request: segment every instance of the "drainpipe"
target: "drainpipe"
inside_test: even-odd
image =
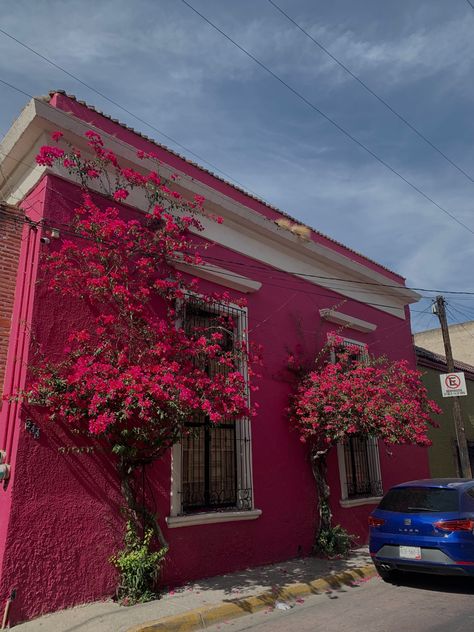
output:
[[[22,255],[23,265],[17,276],[16,304],[12,318],[10,362],[8,377],[5,382],[5,393],[9,394],[22,387],[27,369],[25,364],[30,337],[28,329],[31,319],[35,286],[34,282],[38,263],[39,241],[39,231],[37,225],[31,222],[26,228],[26,242],[24,246]],[[4,460],[11,460],[13,443],[15,432],[15,424],[21,405],[19,401],[6,401],[2,412],[3,420],[0,442],[0,447],[4,446]]]

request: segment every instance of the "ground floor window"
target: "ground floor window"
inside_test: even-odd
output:
[[[216,424],[203,415],[188,421],[180,443],[173,448],[173,456],[172,515],[185,515],[201,512],[233,510],[253,510],[250,421],[246,419],[226,419]],[[199,331],[199,335],[210,335],[218,330],[223,335],[221,343],[226,352],[235,349],[240,341],[245,340],[247,325],[247,309],[216,303],[201,303],[199,299],[189,298],[182,309],[184,327],[190,331]],[[211,360],[202,368],[211,375],[221,368]],[[246,375],[246,367],[243,363],[237,367]]]
[[[379,461],[378,442],[374,439],[357,436],[354,436],[347,439],[343,445],[346,499],[354,499],[368,497],[377,497],[382,495],[383,493]]]
[[[342,500],[355,500],[373,497],[379,497],[383,495],[383,490],[380,466],[378,441],[373,438],[357,435],[348,438],[338,446],[338,458],[341,486]],[[366,344],[350,339],[342,339],[340,346],[341,350],[350,346],[352,359],[363,362],[367,355]],[[332,362],[337,360],[338,347],[332,351]]]
[[[183,437],[181,444],[181,513],[190,513],[196,511],[209,511],[223,509],[252,509],[252,500],[250,442],[248,420],[231,420],[218,424],[214,424],[205,419],[188,424],[190,433]]]

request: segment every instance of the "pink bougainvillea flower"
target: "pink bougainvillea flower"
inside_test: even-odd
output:
[[[192,207],[157,170],[147,174],[121,167],[115,154],[105,147],[99,134],[91,130],[85,134],[93,158],[82,158],[80,151],[73,147],[66,153],[57,147],[42,147],[37,158],[39,164],[64,166],[86,187],[87,178],[116,183],[112,196],[118,202],[127,199],[130,189],[138,188],[148,201],[150,213],[130,216],[85,188],[82,201],[76,210],[71,232],[42,262],[46,290],[61,294],[62,299],[91,307],[91,314],[86,327],[83,320],[71,321],[72,330],[63,347],[63,357],[47,360],[35,369],[35,380],[30,389],[29,402],[39,404],[49,420],[59,420],[79,433],[107,438],[107,444],[120,447],[120,453],[132,457],[159,458],[186,430],[186,420],[205,415],[214,424],[228,417],[247,417],[253,413],[248,404],[246,378],[235,367],[247,362],[248,374],[253,376],[252,363],[258,358],[251,348],[242,344],[230,350],[225,347],[226,338],[221,331],[209,332],[207,327],[177,328],[184,299],[191,291],[200,293],[203,310],[215,300],[224,306],[242,301],[228,292],[208,294],[197,287],[198,279],[187,279],[177,274],[171,262],[180,258],[191,264],[203,262],[187,229],[191,226],[202,231],[198,216],[207,216],[202,206],[204,199],[198,196]],[[228,319],[222,323],[222,331],[235,326]]]
[[[36,157],[36,161],[39,165],[48,166],[53,166],[54,162],[58,159],[62,158],[65,152],[61,149],[56,147],[48,146],[42,146],[39,153]]]
[[[121,188],[118,188],[113,194],[114,199],[118,201],[123,200],[124,200],[128,197],[129,193],[125,189]]]
[[[96,132],[92,130],[88,130],[84,135],[92,141],[94,141],[100,143],[102,143],[102,139],[101,135]]]

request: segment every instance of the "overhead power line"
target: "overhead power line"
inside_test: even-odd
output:
[[[474,291],[466,291],[444,290],[418,287],[402,286],[387,283],[371,282],[365,281],[351,280],[335,277],[331,277],[291,271],[286,271],[290,274],[305,278],[316,278],[344,283],[346,286],[351,283],[355,285],[376,286],[386,288],[396,288],[405,287],[406,289],[421,292],[441,293],[457,295],[461,298],[463,297],[474,296]],[[217,257],[207,254],[206,258],[217,263],[224,263],[241,266],[247,269],[256,269],[272,274],[266,267],[261,265],[255,264],[244,263],[227,258]],[[0,83],[4,83],[7,85],[31,98],[35,98],[29,94],[14,86],[0,79]],[[77,200],[59,192],[60,196],[76,204]],[[15,161],[30,167],[36,166],[14,158]],[[331,290],[338,291],[346,287],[328,286]],[[70,224],[61,223],[62,227],[70,228]],[[8,214],[5,209],[1,209],[4,216]],[[12,196],[19,202],[24,201],[15,196]],[[69,116],[66,112],[58,111],[65,116]],[[433,298],[428,295],[421,298]],[[122,144],[125,145],[122,141],[118,141]],[[71,235],[76,233],[69,232]],[[270,277],[278,279],[279,277]]]
[[[141,123],[152,129],[160,135],[210,167],[238,185],[251,192],[259,198],[259,195],[215,165],[204,158],[158,128],[122,105],[117,101],[109,97],[65,68],[1,28],[0,33],[9,38],[44,61],[62,72],[102,98],[120,109]],[[0,81],[5,85],[26,95],[26,96],[32,96],[20,89],[5,81]]]
[[[434,293],[440,293],[467,296],[474,296],[474,291],[464,291],[444,290],[414,287],[391,284],[345,279],[338,277],[333,277],[285,270],[285,276],[270,277],[272,280],[283,281],[287,280],[286,274],[302,277],[304,279],[319,279],[327,281],[333,281],[355,286],[364,285],[385,288],[403,289]],[[273,271],[268,269],[268,266],[264,266],[247,262],[242,262],[223,257],[216,257],[206,252],[205,255],[206,260],[245,267],[245,269],[253,269],[273,275]],[[48,222],[43,220],[39,223],[46,228],[59,228],[62,233],[89,241],[93,241],[91,238],[78,234],[71,223],[59,222]],[[0,214],[5,220],[17,223],[22,222],[31,223],[30,220],[21,218],[19,215],[0,207]],[[328,289],[338,291],[342,289],[347,289],[343,286],[328,286]],[[59,193],[60,196],[77,204],[77,200]],[[431,296],[424,296],[423,298],[431,299]],[[240,277],[240,274],[235,273],[235,277]]]
[[[291,291],[310,296],[317,296],[317,297],[334,299],[333,295],[314,290],[310,288],[297,287],[289,285],[283,285],[280,283],[275,283],[272,278],[269,282],[266,278],[264,282],[267,286]],[[81,235],[76,232],[62,228],[60,233],[86,241],[95,242],[92,238]],[[372,307],[393,308],[393,305],[389,305],[381,303],[363,300],[357,302],[361,302]],[[41,222],[40,224],[42,228],[48,229],[57,228],[57,223],[49,224],[45,222]],[[332,291],[339,294],[338,288],[320,286],[322,290]],[[228,273],[229,277],[241,278],[241,275],[236,273]],[[106,247],[113,247],[113,245],[103,241],[101,243]],[[32,224],[31,222],[25,219],[24,223]],[[292,279],[286,279],[288,284]],[[418,311],[412,309],[410,311]],[[352,299],[356,301],[358,299]]]
[[[17,158],[11,156],[0,150],[0,154],[18,163],[34,169],[38,165],[34,165]],[[20,92],[31,98],[35,98],[28,93],[27,93],[13,85],[0,79],[0,83],[3,83],[11,88]],[[223,200],[227,200],[229,196],[221,193],[214,189],[212,194]],[[114,141],[121,145],[125,148],[129,148],[128,144],[116,137],[115,136]],[[57,112],[66,118],[70,117],[70,113],[58,109]],[[76,201],[60,192],[61,197],[65,198],[74,203],[76,203]],[[359,255],[365,259],[377,264],[377,262],[371,260],[366,257],[363,254],[355,252]],[[10,194],[10,197],[14,198],[17,202],[21,202],[23,200],[14,195]],[[236,262],[237,265],[242,265],[240,262]],[[278,208],[271,207],[280,212]],[[217,261],[219,261],[219,258],[213,258]],[[6,182],[6,178],[4,176],[4,182]],[[319,233],[315,230],[314,232]],[[376,285],[381,285],[377,283]],[[265,202],[262,203],[266,204]]]
[[[465,229],[474,235],[474,230],[464,223],[451,212],[437,202],[416,185],[403,175],[356,137],[302,94],[283,79],[263,62],[256,57],[232,38],[218,26],[194,7],[186,0],[180,0],[197,15],[236,47],[294,95],[338,130],[372,157],[404,182],[425,199]]]
[[[448,156],[436,145],[394,108],[383,98],[372,89],[319,41],[297,22],[287,13],[273,0],[266,0],[308,38],[321,50],[337,64],[371,95],[383,105],[395,116],[420,138],[470,181],[474,184],[474,178]]]
[[[470,0],[466,0],[467,4],[474,10],[474,5]]]
[[[467,319],[467,321],[474,321],[474,317],[473,313],[469,314],[466,310],[467,309],[465,305],[463,305],[463,309],[461,309],[457,306],[451,302],[447,304],[447,308],[448,310],[448,305],[454,310],[460,314],[463,318]],[[459,320],[458,317],[454,317],[455,320]],[[469,335],[474,337],[470,331]]]
[[[453,214],[434,200],[366,146],[321,110],[304,97],[234,40],[186,1],[182,0],[187,6],[265,70],[345,135],[368,153],[376,160],[396,175],[419,194],[436,207],[468,231],[474,234],[474,230],[461,221]],[[230,180],[259,197],[262,197],[248,187],[205,159],[159,129],[92,86],[49,58],[34,49],[0,27],[0,32],[48,63],[66,74],[103,98],[172,142],[214,169]],[[34,98],[32,95],[8,82],[0,79],[1,83],[21,93],[30,98]],[[326,52],[338,63],[344,67],[352,76],[361,83],[378,98],[383,101],[338,60],[327,51]],[[454,166],[462,171],[449,157],[445,156]],[[297,23],[287,16],[299,29],[304,30]],[[286,15],[275,3],[270,1],[277,9]],[[474,181],[469,175],[465,173],[468,178]],[[398,117],[402,116],[392,110]],[[431,145],[431,141],[423,137]],[[323,46],[314,40],[321,48]],[[407,121],[408,126],[412,125]],[[419,132],[413,127],[414,131]],[[432,145],[439,152],[436,147]]]
[[[4,152],[0,149],[0,154],[18,163],[34,169],[38,165],[34,165],[17,158],[15,158],[8,154]],[[228,195],[220,193],[220,192],[214,189],[213,191],[213,195],[216,196],[222,200],[225,205],[225,201],[229,199]],[[125,148],[129,149],[129,145],[118,138],[116,136],[113,140]],[[360,256],[364,259],[376,264],[379,265],[377,262],[358,252],[353,250],[356,254]],[[315,229],[311,229],[316,233],[332,241],[336,241],[336,243],[341,243],[333,239],[324,235]],[[57,110],[57,112],[67,118],[70,117],[69,113],[61,110]],[[76,204],[76,201],[60,192],[61,197],[68,199]],[[9,195],[17,201],[17,202],[21,202],[22,200],[14,195]],[[284,212],[279,209],[275,207],[270,207],[279,212]],[[296,222],[297,219],[289,218]],[[394,272],[392,271],[387,268],[388,272]],[[262,201],[263,205],[268,203]],[[0,78],[0,83],[4,81]],[[339,244],[343,246],[347,248],[344,244]],[[15,86],[10,86],[15,89]],[[6,182],[5,176],[4,181]],[[347,249],[351,250],[350,248]]]

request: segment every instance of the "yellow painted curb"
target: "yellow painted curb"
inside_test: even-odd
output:
[[[163,618],[129,628],[126,632],[190,632],[203,629],[220,622],[256,612],[265,608],[273,606],[278,601],[290,601],[300,597],[315,594],[349,584],[355,580],[374,576],[376,572],[372,563],[368,565],[343,572],[338,574],[326,576],[307,583],[296,583],[275,591],[268,591],[255,596],[223,602],[217,605],[198,608],[184,613]]]

